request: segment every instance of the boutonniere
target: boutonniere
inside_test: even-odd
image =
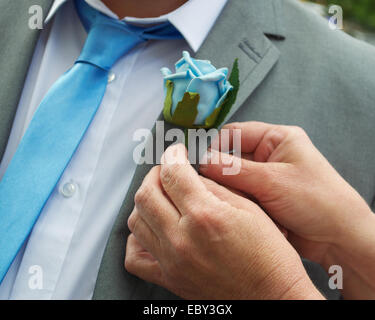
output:
[[[209,61],[191,58],[188,52],[184,50],[182,59],[177,62],[175,66],[177,72],[173,73],[167,68],[162,68],[161,71],[164,77],[165,95],[165,100],[163,112],[165,121],[169,122],[187,129],[197,129],[202,128],[207,129],[220,127],[235,102],[239,87],[239,72],[237,59],[235,60],[230,77],[227,79],[229,69],[225,68],[216,69]]]

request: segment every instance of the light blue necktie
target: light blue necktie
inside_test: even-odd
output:
[[[138,44],[150,39],[174,39],[181,38],[180,34],[169,22],[148,28],[141,28],[129,25],[122,21],[112,19],[100,13],[91,7],[83,0],[75,0],[78,14],[88,34],[86,42],[80,56],[72,68],[59,78],[46,95],[37,110],[19,146],[0,183],[0,284],[20,248],[30,233],[44,206],[84,135],[102,101],[108,81],[109,71],[116,62]]]

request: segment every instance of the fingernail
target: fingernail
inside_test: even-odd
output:
[[[178,145],[173,145],[167,148],[167,149],[164,153],[161,160],[161,163],[165,165],[180,164],[188,164],[187,151],[185,146],[181,144],[176,144]]]

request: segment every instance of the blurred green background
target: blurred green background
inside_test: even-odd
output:
[[[323,5],[328,6],[332,4],[340,5],[343,9],[344,15],[344,20],[348,20],[359,25],[364,28],[370,30],[375,31],[375,0],[336,0],[332,1],[322,0],[309,0],[312,2],[318,3]]]
[[[343,19],[344,31],[361,40],[366,41],[374,45],[375,45],[375,0],[301,0],[313,10],[318,13],[324,16],[328,16],[328,7],[331,5],[340,5],[343,9]]]

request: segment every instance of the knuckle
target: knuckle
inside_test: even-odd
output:
[[[191,212],[191,219],[195,227],[204,230],[204,231],[221,229],[223,225],[224,221],[223,217],[222,212],[226,210],[224,202],[221,208],[214,208],[209,206],[202,208],[198,209],[198,208]]]
[[[259,175],[260,179],[266,187],[265,189],[268,190],[272,190],[277,186],[280,179],[280,176],[279,171],[277,167],[270,163],[264,169],[259,171]]]
[[[253,173],[254,169],[250,166],[246,165],[246,162],[244,162],[241,166],[240,176],[244,177],[245,178],[250,177]]]
[[[135,221],[134,222],[135,216],[133,212],[129,217],[127,222],[129,230],[133,230]]]
[[[129,228],[133,234],[136,234],[138,229],[137,228],[139,224],[139,218],[138,214],[135,214],[129,219],[128,224]]]
[[[213,216],[211,210],[208,208],[207,208],[199,211],[197,211],[192,214],[192,218],[195,223],[197,226],[205,228],[206,227],[212,222],[214,222]]]
[[[187,199],[187,201],[186,206],[190,216],[195,220],[196,220],[200,219],[202,211],[202,208],[198,203],[194,202],[194,199]],[[189,201],[190,200],[192,201]]]
[[[274,149],[284,138],[286,136],[286,132],[285,127],[281,126],[277,126],[273,128],[266,133],[265,140],[269,141]]]
[[[136,205],[139,204],[144,204],[148,202],[150,198],[150,195],[152,195],[154,191],[157,186],[158,185],[153,182],[144,182],[147,180],[144,180],[144,181],[140,187],[137,191],[134,197],[134,201]],[[150,171],[147,176],[150,175],[154,175],[159,172],[160,168],[160,166],[154,166]]]
[[[291,126],[290,129],[292,133],[296,136],[305,136],[307,135],[305,131],[302,127],[296,126]]]
[[[146,184],[145,184],[141,186],[137,191],[134,198],[134,201],[136,205],[141,205],[147,203],[147,202],[152,191],[152,187]]]
[[[127,253],[125,257],[124,266],[125,268],[128,272],[133,273],[135,269],[135,265],[133,256],[132,256],[128,254]]]

